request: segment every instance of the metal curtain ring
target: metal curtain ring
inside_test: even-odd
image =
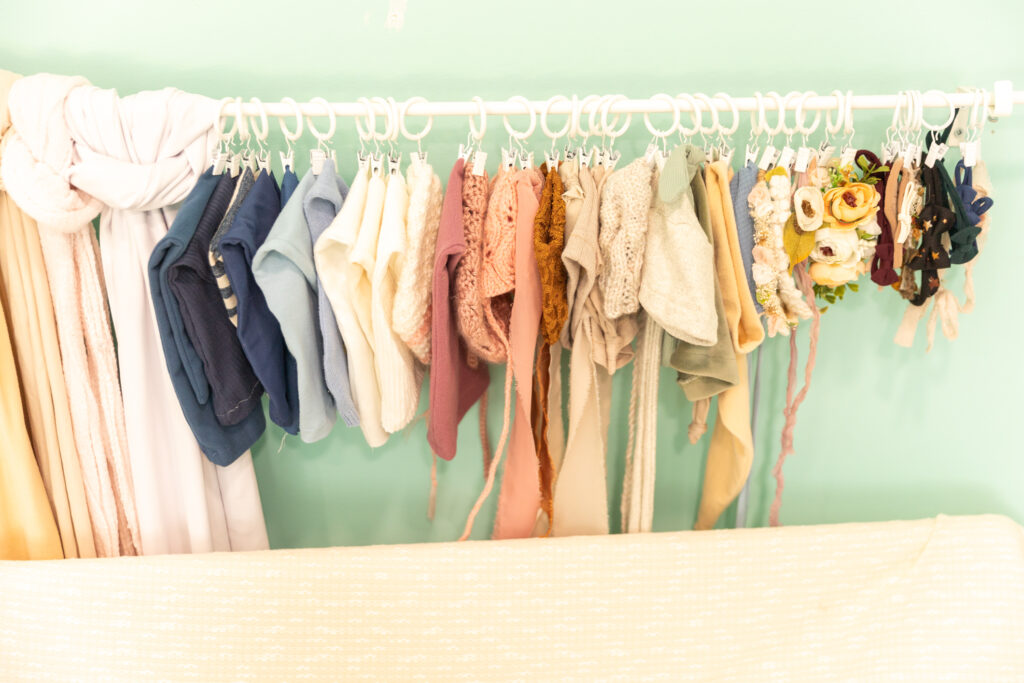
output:
[[[545,103],[540,113],[539,122],[543,134],[553,140],[563,137],[567,134],[572,123],[571,113],[563,127],[556,132],[550,130],[547,125],[547,119],[552,105],[557,102],[563,102],[571,104],[569,98],[562,95],[557,95],[548,99]]]
[[[951,100],[945,92],[940,90],[928,90],[922,94],[922,104],[923,98],[935,93],[939,94],[944,100],[948,109],[948,115],[945,121],[941,124],[934,126],[926,121],[922,115],[922,125],[927,129],[933,132],[937,132],[943,130],[950,125],[955,117],[955,110]]]
[[[300,107],[294,99],[290,97],[286,97],[281,100],[281,103],[290,105],[293,109],[296,121],[296,128],[294,133],[287,128],[284,121],[284,117],[279,118],[279,125],[283,135],[288,141],[293,142],[300,138],[303,130],[303,117]]]
[[[471,114],[469,117],[469,124],[471,136],[479,143],[485,135],[487,122],[487,112],[482,98],[478,96],[474,96],[472,100],[478,107],[480,119],[480,127],[478,130]]]
[[[720,128],[721,134],[727,136],[731,136],[738,130],[739,124],[739,112],[738,107],[732,97],[726,93],[720,92],[714,95],[714,97],[725,101],[729,107],[732,117],[732,123],[730,127],[726,128],[724,126]]]
[[[720,125],[718,113],[711,98],[703,93],[694,93],[695,98],[707,106],[710,114],[712,123],[710,128],[704,128],[702,124],[700,127],[700,133],[707,135],[714,135],[720,129]]]
[[[329,117],[330,121],[326,134],[321,134],[313,124],[311,116],[306,116],[306,124],[314,137],[320,142],[326,142],[332,138],[336,130],[336,117],[329,103],[323,97],[317,97],[310,100],[311,103],[320,105],[324,108],[325,112],[324,116]]]
[[[430,132],[433,122],[432,114],[427,116],[427,122],[421,131],[415,134],[411,134],[406,126],[405,122],[409,107],[414,104],[426,104],[428,100],[419,96],[414,96],[401,104],[399,108],[398,119],[400,132],[406,138],[412,141],[418,141],[424,138]]]
[[[537,123],[537,117],[536,113],[528,99],[520,95],[512,96],[508,101],[510,103],[515,102],[520,103],[526,108],[530,118],[530,124],[525,132],[520,132],[513,128],[509,121],[507,116],[502,116],[504,126],[509,135],[518,140],[523,140],[527,139],[534,133]]]

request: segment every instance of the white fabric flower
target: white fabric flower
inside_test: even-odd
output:
[[[811,232],[817,230],[823,223],[824,206],[823,195],[819,189],[809,186],[798,189],[794,194],[794,212],[796,223],[800,230],[804,232]]]
[[[853,264],[860,260],[860,249],[859,244],[860,240],[854,230],[838,230],[827,228],[819,228],[815,234],[815,246],[810,255],[812,261],[830,264]]]

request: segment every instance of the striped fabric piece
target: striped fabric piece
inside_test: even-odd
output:
[[[237,185],[228,210],[218,227],[211,240],[208,256],[210,267],[220,291],[229,318],[234,326],[238,326],[237,298],[232,288],[224,267],[223,259],[220,248],[220,241],[231,225],[242,203],[255,183],[255,174],[247,167]]]

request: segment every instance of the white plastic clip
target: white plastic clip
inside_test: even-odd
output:
[[[806,172],[810,161],[811,153],[811,149],[805,146],[801,146],[796,153],[796,158],[794,166],[794,170],[798,173]]]
[[[473,165],[473,175],[478,176],[483,176],[485,172],[487,153],[481,150],[477,150],[474,155],[472,163]]]
[[[768,144],[763,151],[760,161],[758,163],[758,168],[761,170],[767,170],[775,162],[778,157],[777,149],[772,144]]]
[[[216,156],[214,161],[212,173],[215,175],[222,175],[227,166],[229,159],[229,154],[225,152],[219,152]]]
[[[315,148],[310,151],[310,158],[311,172],[315,175],[319,175],[322,171],[324,164],[326,163],[327,157],[326,153],[321,148]]]
[[[844,146],[840,153],[840,161],[839,163],[840,167],[844,167],[852,165],[857,151],[851,146]]]

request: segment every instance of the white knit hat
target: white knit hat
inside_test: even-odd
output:
[[[603,295],[605,313],[609,320],[636,313],[639,307],[638,293],[645,250],[649,210],[651,206],[653,163],[644,158],[639,158],[611,175],[605,182],[601,197],[599,243],[603,267],[598,276],[598,285]]]

